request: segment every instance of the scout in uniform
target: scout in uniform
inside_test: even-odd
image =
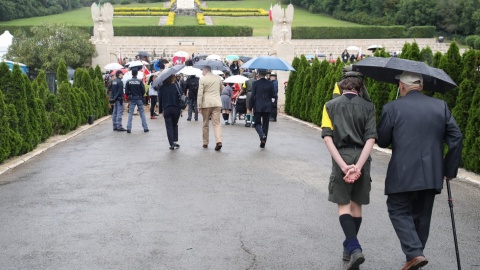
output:
[[[323,110],[322,127],[322,136],[332,157],[332,171],[329,183],[329,201],[337,204],[340,223],[345,235],[343,260],[349,261],[348,269],[357,269],[365,260],[357,236],[362,220],[362,205],[369,203],[369,193],[371,188],[370,169],[370,153],[377,138],[374,104],[359,96],[364,88],[361,76],[345,76],[338,84],[343,94],[326,103]]]

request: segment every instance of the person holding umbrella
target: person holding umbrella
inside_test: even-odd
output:
[[[421,93],[424,86],[424,77],[417,73],[404,71],[399,75],[394,77],[399,80],[399,90],[402,97],[383,106],[380,122],[378,126],[378,146],[385,148],[392,145],[392,157],[388,166],[385,185],[385,191],[389,216],[400,242],[403,251],[406,257],[406,263],[401,270],[415,270],[426,265],[428,261],[424,255],[424,250],[429,234],[431,218],[435,196],[441,192],[444,180],[449,181],[457,176],[458,168],[461,163],[462,143],[462,135],[445,101],[430,97]],[[444,143],[449,147],[444,159],[443,150]]]
[[[170,145],[169,149],[172,150],[181,146],[178,143],[178,123],[180,116],[181,111],[180,104],[180,97],[181,93],[179,88],[176,83],[176,79],[174,73],[167,78],[163,81],[162,85],[158,88],[159,110],[163,112],[167,135],[168,140]]]
[[[343,242],[343,260],[349,261],[347,269],[351,270],[356,269],[365,261],[361,246],[357,237],[362,221],[362,206],[370,203],[369,195],[371,187],[370,168],[370,154],[377,137],[374,104],[362,98],[359,94],[364,89],[362,78],[356,75],[352,75],[343,78],[338,84],[342,92],[340,96],[333,99],[326,103],[323,110],[322,125],[322,137],[332,157],[332,170],[328,187],[329,193],[328,200],[338,205],[339,222],[346,238]]]
[[[254,113],[254,117],[255,121],[254,126],[260,138],[260,147],[264,149],[267,139],[269,127],[270,115],[272,108],[272,104],[275,100],[276,95],[275,94],[274,85],[272,81],[266,79],[267,70],[263,69],[258,69],[258,75],[259,79],[252,84],[252,91],[249,103],[248,109]]]

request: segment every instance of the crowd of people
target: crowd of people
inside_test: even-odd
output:
[[[150,105],[150,119],[154,120],[162,113],[165,120],[169,149],[173,150],[180,147],[178,140],[178,122],[183,113],[178,98],[183,95],[187,98],[187,121],[198,121],[200,113],[203,118],[203,147],[208,149],[209,139],[209,123],[211,119],[216,141],[215,150],[220,150],[222,146],[221,125],[221,118],[225,126],[234,124],[237,118],[245,120],[245,127],[254,127],[258,133],[260,141],[260,147],[265,147],[269,124],[270,121],[277,121],[278,82],[276,72],[264,70],[249,71],[241,69],[238,61],[224,64],[225,68],[223,72],[213,72],[211,66],[203,66],[202,75],[184,75],[181,71],[164,80],[159,87],[153,87],[153,82],[165,68],[178,64],[184,64],[191,66],[200,60],[192,55],[192,58],[182,59],[180,63],[169,63],[161,58],[153,61],[152,71],[143,81],[137,77],[140,69],[144,72],[145,66],[130,67],[132,78],[128,80],[123,80],[125,70],[108,71],[105,79],[106,89],[110,99],[113,131],[121,131],[132,132],[133,115],[139,114],[144,132],[149,132],[148,124],[145,115],[144,106]],[[227,77],[241,74],[246,77],[244,83],[222,83]],[[122,117],[125,105],[128,101],[128,119],[126,129],[122,123]],[[150,60],[140,56],[136,60]]]

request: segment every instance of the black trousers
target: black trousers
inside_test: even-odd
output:
[[[178,123],[180,116],[180,108],[171,106],[163,109],[163,114],[165,122],[166,130],[169,143],[170,146],[172,146],[174,142],[178,142]]]
[[[151,102],[150,109],[150,115],[153,116],[155,115],[155,109],[157,102],[157,96],[150,96],[150,104]]]
[[[255,111],[254,116],[255,121],[254,126],[260,138],[260,139],[264,136],[268,136],[269,123],[270,119],[270,113],[268,112],[256,112]]]
[[[275,120],[277,119],[278,103],[278,97],[279,96],[275,97],[275,102],[272,103],[271,116],[270,114],[271,119]]]
[[[436,191],[434,190],[422,190],[417,191],[389,194],[387,200],[387,205],[390,219],[400,241],[403,252],[406,256],[406,260],[409,261],[418,256],[423,256],[423,251],[427,242],[429,234],[431,218]]]

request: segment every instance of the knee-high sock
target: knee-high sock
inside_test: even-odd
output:
[[[340,223],[344,232],[346,239],[344,243],[343,243],[345,248],[347,249],[349,255],[351,254],[353,250],[357,249],[361,249],[361,247],[357,239],[356,234],[356,228],[354,220],[352,216],[348,214],[344,214],[339,217]]]
[[[362,217],[353,217],[353,219],[356,229],[356,235],[358,235],[358,231],[359,232],[362,221]]]

